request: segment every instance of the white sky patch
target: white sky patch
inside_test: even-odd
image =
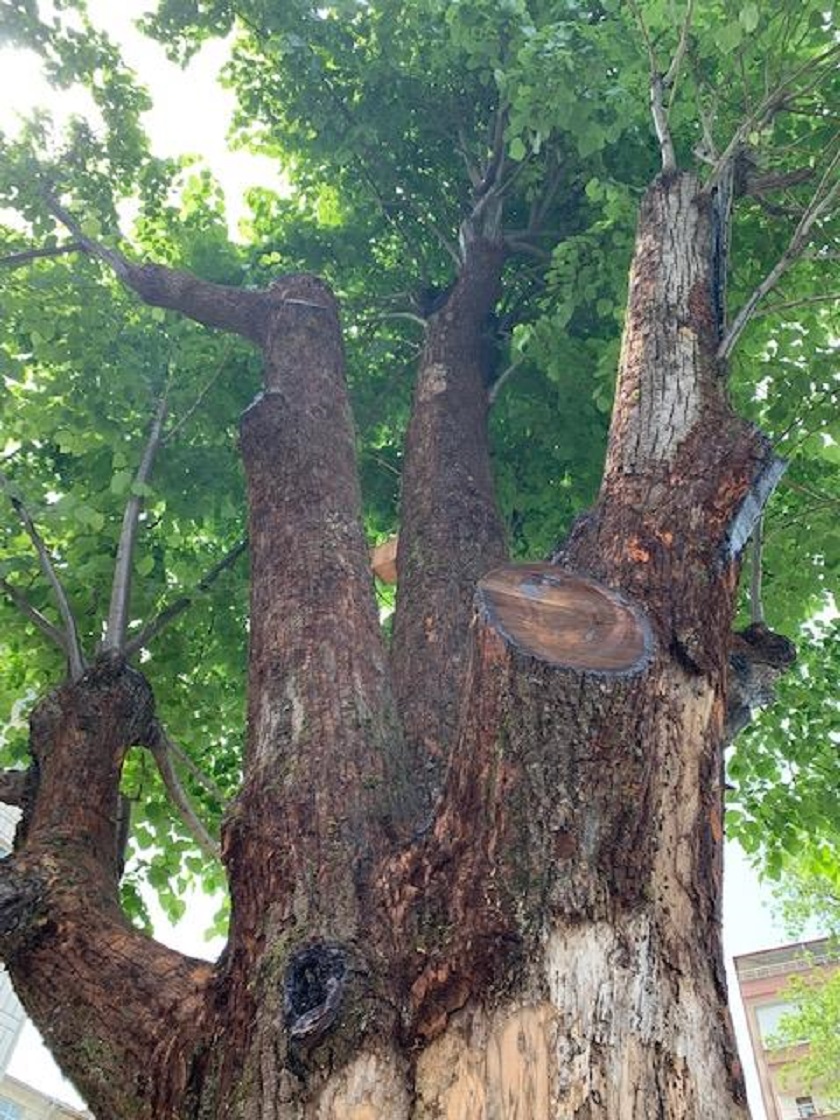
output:
[[[133,69],[154,100],[153,108],[143,116],[143,124],[151,139],[155,154],[161,157],[197,156],[199,162],[190,168],[191,173],[207,166],[222,186],[225,195],[230,236],[239,240],[239,222],[248,213],[243,199],[247,189],[257,185],[284,192],[286,185],[277,161],[240,150],[232,152],[227,141],[236,104],[234,92],[221,87],[218,77],[230,53],[230,43],[222,40],[209,40],[183,69],[169,60],[160,44],[139,34],[134,24],[149,10],[148,0],[89,0],[88,9],[93,24],[104,30],[119,45],[125,62]],[[40,61],[34,53],[9,49],[0,50],[0,71],[3,77],[4,96],[0,104],[0,128],[13,135],[19,130],[21,119],[39,107],[49,111],[59,126],[73,115],[84,116],[95,127],[101,119],[88,92],[80,88],[56,91],[45,79]]]

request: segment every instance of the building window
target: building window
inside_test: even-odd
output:
[[[19,1105],[5,1097],[0,1097],[0,1120],[22,1120],[23,1113]]]
[[[787,1002],[779,1002],[755,1007],[755,1013],[762,1042],[766,1047],[773,1042],[774,1036],[778,1034],[783,1017],[796,1013],[797,1008],[794,1004]]]
[[[817,1109],[811,1096],[801,1096],[796,1098],[797,1116],[801,1118],[812,1117],[817,1116]]]

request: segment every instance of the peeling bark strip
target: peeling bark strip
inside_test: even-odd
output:
[[[477,594],[478,609],[490,624],[523,652],[556,665],[592,672],[621,672],[640,669],[651,657],[652,636],[640,614],[619,596],[594,582],[547,564],[530,564],[495,569],[479,582]]]

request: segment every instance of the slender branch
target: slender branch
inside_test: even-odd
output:
[[[9,481],[4,474],[0,471],[0,484],[7,491],[12,505],[21,521],[38,557],[42,572],[52,588],[64,627],[63,636],[64,648],[68,658],[70,676],[71,680],[77,680],[83,675],[86,666],[79,639],[75,619],[66,594],[57,574],[51,557],[25,505],[11,493]]]
[[[762,564],[763,542],[763,515],[760,515],[753,530],[753,536],[751,560],[750,587],[749,597],[750,603],[750,618],[752,623],[763,623],[765,619],[762,598]]]
[[[544,263],[549,263],[552,258],[552,253],[520,237],[510,236],[505,236],[505,245],[514,253],[529,256]]]
[[[661,154],[663,174],[673,172],[676,168],[676,157],[669,125],[667,112],[664,99],[666,84],[659,67],[655,50],[640,9],[635,0],[629,0],[630,7],[639,26],[647,51],[650,69],[650,105],[654,128]]]
[[[65,635],[59,628],[55,626],[36,608],[29,601],[23,593],[12,585],[5,579],[0,579],[0,588],[14,605],[52,642],[67,656],[67,647]]]
[[[61,222],[76,239],[83,250],[107,263],[117,276],[125,282],[129,283],[131,266],[122,254],[103,245],[85,234],[77,220],[52,196],[45,192],[44,196],[46,204],[51,213]]]
[[[493,384],[488,394],[488,402],[491,406],[496,400],[503,386],[523,363],[523,359],[519,357],[510,364],[506,368]]]
[[[192,808],[172,764],[170,753],[170,740],[159,723],[156,728],[158,732],[157,737],[150,743],[149,747],[167,791],[182,819],[204,854],[215,861],[220,857],[220,846],[211,836]]]
[[[840,191],[840,178],[827,187],[828,180],[840,164],[840,147],[830,161],[809,205],[799,222],[787,248],[775,265],[757,287],[738,313],[721,342],[717,354],[719,360],[726,360],[762,299],[775,287],[781,277],[801,255],[814,224],[825,215]]]
[[[836,44],[815,58],[808,61],[794,71],[763,99],[755,111],[744,119],[736,130],[723,152],[718,158],[704,187],[705,192],[710,194],[728,165],[732,161],[751,133],[758,130],[771,118],[786,105],[790,97],[790,88],[803,73],[831,59],[840,52],[840,44]]]
[[[157,407],[151,429],[124,513],[117,553],[107,624],[102,649],[120,651],[124,650],[129,607],[132,568],[143,498],[142,488],[147,485],[161,441],[162,429],[167,407],[165,392]]]
[[[840,291],[826,294],[808,297],[804,297],[800,299],[771,304],[755,311],[755,317],[762,316],[793,309],[809,305],[828,302],[840,302]]]
[[[676,87],[682,63],[685,56],[688,44],[688,37],[693,17],[694,0],[688,0],[678,45],[667,72],[663,78],[663,86],[671,92],[669,108],[673,105]]]
[[[10,769],[0,771],[0,802],[13,806],[23,807],[27,775],[25,770]]]
[[[205,789],[223,809],[228,800],[220,787],[207,775],[196,764],[189,756],[166,732],[162,732],[166,740],[167,747],[178,763],[184,767],[195,781]]]
[[[152,640],[189,608],[197,595],[205,593],[222,573],[232,567],[240,555],[247,549],[247,538],[237,543],[230,551],[199,580],[193,591],[180,597],[167,606],[135,635],[127,640],[124,645],[124,655],[130,657],[149,645]]]
[[[192,405],[186,411],[182,417],[161,438],[161,445],[165,445],[175,438],[199,409],[207,396],[219,379],[224,371],[226,363],[231,351],[231,342],[229,339],[223,350],[216,368],[204,387],[200,390]]]
[[[37,259],[48,258],[53,258],[61,255],[83,251],[87,251],[84,245],[79,240],[60,246],[35,248],[19,252],[0,258],[0,267],[16,268]]]

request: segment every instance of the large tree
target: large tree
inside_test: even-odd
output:
[[[7,382],[14,405],[6,446],[6,691],[13,717],[31,704],[25,767],[6,772],[3,792],[24,814],[0,883],[0,946],[21,998],[62,1065],[101,1117],[727,1117],[747,1115],[729,1017],[719,940],[724,752],[794,657],[792,643],[767,627],[761,607],[761,514],[785,467],[777,451],[791,433],[803,443],[801,476],[785,496],[810,539],[771,584],[793,626],[825,597],[837,472],[831,234],[838,177],[836,30],[825,4],[669,9],[667,5],[481,3],[170,3],[147,26],[184,57],[207,35],[236,34],[230,73],[248,142],[283,157],[292,199],[254,194],[249,247],[228,245],[212,183],[194,179],[174,203],[170,169],[152,158],[137,124],[144,102],[110,44],[75,11],[46,20],[24,3],[10,23],[17,41],[42,52],[58,82],[86,80],[103,113],[97,132],[78,123],[57,153],[40,118],[6,151],[1,188],[26,225],[5,230]],[[172,862],[190,845],[161,804],[166,790],[213,861],[214,841],[181,784],[218,814],[242,767],[221,825],[221,858],[232,904],[227,948],[214,966],[175,954],[136,929],[137,895],[120,891],[127,801],[134,801],[134,844],[173,909]],[[364,527],[396,529],[391,477],[400,475],[395,617],[382,626]],[[237,754],[235,662],[246,628],[235,578],[246,535],[250,566],[246,729]],[[239,421],[249,520],[241,541],[230,424],[254,388],[258,357],[262,387]],[[740,566],[753,538],[752,623],[736,634]],[[131,242],[117,236],[118,203],[132,195],[139,210]],[[773,440],[732,405],[769,418]],[[742,824],[761,798],[745,781]],[[397,384],[415,348],[414,391]],[[38,637],[53,646],[52,661],[27,645]]]

